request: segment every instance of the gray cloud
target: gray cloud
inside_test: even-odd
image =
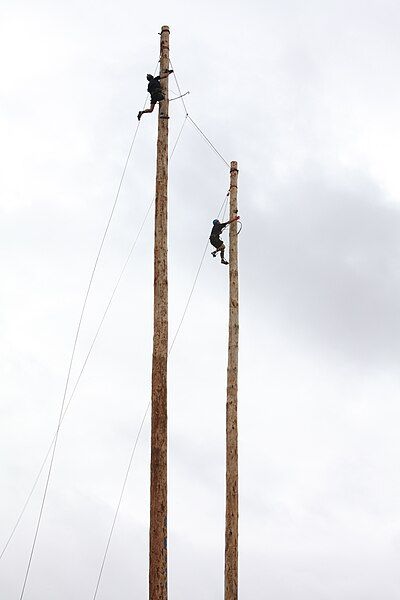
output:
[[[156,65],[160,22],[170,23],[172,59],[191,114],[228,161],[239,160],[239,203],[244,225],[240,238],[241,294],[240,409],[240,591],[242,598],[313,599],[398,599],[398,425],[399,254],[398,167],[399,143],[398,34],[399,8],[396,2],[297,2],[184,5],[180,4],[138,6],[124,1],[93,3],[5,2],[0,47],[4,65],[1,80],[0,159],[1,355],[0,412],[1,500],[0,540],[6,540],[54,431],[74,330],[91,267],[145,95],[145,74]],[[26,600],[90,598],[128,459],[149,395],[152,305],[152,221],[150,217],[103,328],[61,432],[60,443]],[[169,364],[170,400],[170,594],[176,598],[215,599],[222,594],[224,511],[224,454],[227,314],[227,272],[207,254],[192,301]],[[170,167],[170,304],[171,338],[179,321],[211,227],[228,187],[229,170],[188,123]],[[107,300],[154,191],[156,118],[143,119],[89,302],[73,372],[74,382]],[[147,591],[149,423],[139,444],[98,599],[144,596]],[[0,566],[0,596],[8,600],[18,596],[40,499],[42,481]],[[171,104],[171,145],[186,115],[178,100]]]
[[[356,361],[380,363],[397,362],[399,351],[399,312],[400,288],[399,267],[400,247],[397,234],[400,221],[400,210],[373,181],[359,173],[338,171],[334,177],[308,175],[296,184],[277,191],[268,201],[265,210],[257,212],[245,231],[250,234],[250,244],[243,235],[242,253],[249,254],[256,248],[256,260],[251,263],[249,275],[244,271],[244,282],[254,281],[260,293],[255,295],[263,304],[268,315],[275,314],[286,330],[299,333],[310,341],[315,340],[323,347],[331,347]]]

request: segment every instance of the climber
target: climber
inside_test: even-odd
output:
[[[151,98],[150,104],[150,108],[139,112],[137,116],[139,121],[143,113],[149,113],[153,112],[154,108],[157,103],[162,101],[165,97],[163,90],[162,91],[160,80],[169,76],[174,70],[166,70],[164,74],[154,77],[150,74],[147,74],[148,85],[147,89],[150,94]],[[159,115],[163,118],[167,118],[166,115]]]
[[[229,264],[224,257],[225,246],[223,242],[219,237],[226,226],[240,219],[241,217],[237,216],[227,222],[222,223],[217,219],[213,220],[213,227],[211,231],[210,237],[210,241],[211,245],[217,249],[211,253],[213,257],[216,257],[217,253],[220,252],[221,258],[221,263],[226,265]]]

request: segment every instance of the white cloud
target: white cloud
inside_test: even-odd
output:
[[[0,405],[1,505],[0,541],[7,538],[51,440],[60,404],[74,332],[97,246],[113,201],[146,90],[145,74],[157,63],[159,25],[171,25],[171,58],[190,113],[227,160],[239,160],[239,204],[244,226],[239,238],[241,277],[240,448],[241,511],[240,583],[242,597],[372,599],[398,600],[398,435],[398,203],[398,33],[399,7],[395,2],[296,2],[201,5],[138,6],[121,0],[114,2],[7,2],[2,8],[0,153],[1,361]],[[26,598],[91,597],[127,462],[149,395],[152,330],[152,218],[144,230],[92,354],[64,423]],[[189,310],[170,360],[170,593],[177,598],[212,599],[222,594],[224,515],[224,459],[227,298],[227,273],[207,255]],[[209,231],[228,187],[229,171],[188,122],[170,167],[170,340],[179,322]],[[76,378],[111,291],[154,192],[156,118],[144,116],[88,305],[71,380]],[[106,566],[99,598],[144,596],[147,584],[149,423],[145,425]],[[42,480],[0,565],[0,595],[9,598],[19,595],[43,486]],[[176,138],[185,114],[178,100],[171,104],[171,145]]]

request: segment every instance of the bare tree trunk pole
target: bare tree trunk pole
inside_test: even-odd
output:
[[[238,374],[239,306],[238,263],[238,248],[237,221],[230,224],[229,239],[230,244],[229,251],[229,332],[227,384],[226,425],[226,515],[225,538],[225,600],[238,600],[238,433],[237,410]],[[237,192],[238,170],[236,161],[232,161],[230,172],[230,220],[237,215]]]
[[[167,600],[168,595],[167,578],[167,368],[168,346],[168,285],[167,252],[167,226],[168,222],[167,201],[168,173],[168,118],[161,118],[161,115],[168,116],[168,78],[163,78],[160,82],[166,98],[160,103],[158,123],[155,217],[154,280],[154,323],[152,372],[151,457],[150,508],[149,600]],[[160,75],[169,67],[169,26],[163,26],[161,31],[160,52]]]

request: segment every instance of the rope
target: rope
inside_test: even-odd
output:
[[[96,600],[101,580],[115,527],[126,486],[129,476],[138,443],[145,421],[151,405],[151,399],[147,405],[136,436],[124,478],[123,483],[112,522],[100,568],[92,600]],[[209,240],[207,240],[188,298],[179,323],[171,344],[168,351],[168,359],[174,346],[186,315],[196,286],[205,257],[208,248]],[[175,80],[185,112],[185,118],[178,137],[178,141],[188,118],[216,153],[229,168],[229,164],[223,157],[207,137],[189,115],[183,97],[186,94],[182,94],[179,84],[174,71]],[[221,206],[218,215],[218,219],[222,211],[225,216],[229,195],[229,190]],[[170,60],[171,68],[173,69],[172,63]]]
[[[97,329],[81,368],[73,389],[62,416],[60,425],[62,423],[72,400],[74,396],[86,366],[105,319],[124,273],[126,269],[147,219],[150,211],[154,203],[154,197],[149,205],[136,237],[132,245],[127,258],[122,268],[118,278],[108,302]],[[1,559],[11,541],[32,496],[56,439],[56,436],[54,436],[30,491],[23,507],[12,530],[10,535],[6,542],[0,555]]]
[[[185,115],[185,117],[182,125],[172,150],[169,160],[171,160],[172,156],[173,156],[177,145],[179,141],[183,131],[185,125],[187,121],[188,115]]]
[[[134,250],[136,246],[149,214],[156,198],[153,198],[147,209],[143,220],[120,273],[108,302],[86,356],[71,394],[61,418],[61,424],[71,403],[92,351],[112,302]],[[52,440],[30,491],[22,509],[12,530],[4,546],[0,555],[0,561],[7,549],[23,516],[39,480],[56,439],[56,434]],[[186,120],[185,118],[170,155],[170,161],[175,152],[178,143],[181,137]]]
[[[109,548],[114,531],[120,507],[122,501],[128,478],[133,460],[136,449],[140,436],[142,430],[150,407],[150,401],[147,406],[141,422],[138,431],[131,454],[126,473],[124,479],[122,488],[113,520],[109,535],[107,541],[105,551],[103,556],[99,574],[96,584],[95,591],[93,596],[93,600],[96,599],[102,576]]]
[[[209,243],[209,239],[208,238],[205,247],[193,284],[184,310],[179,324],[173,339],[169,350],[169,354],[171,352],[182,325],[188,309],[199,275],[202,267]],[[223,206],[224,208],[224,213],[227,205],[229,196],[229,191],[226,196],[218,214],[218,218],[220,216]]]
[[[51,450],[53,448],[51,456],[50,464],[36,526],[33,540],[20,597],[20,600],[23,598],[29,574],[35,548],[41,522],[52,470],[57,445],[60,426],[63,418],[65,402],[69,384],[71,372],[82,323],[94,277],[103,248],[106,237],[113,217],[134,145],[137,137],[140,122],[138,122],[129,149],[124,165],[122,173],[114,200],[92,269],[78,322],[68,368],[61,405],[56,432],[51,445],[28,497],[13,529],[2,550],[0,557],[0,561],[3,556],[16,530],[39,479]],[[144,108],[147,101],[148,95],[147,93]]]
[[[226,211],[228,203],[229,192],[228,191],[227,196],[226,202],[225,204],[222,218],[222,222],[224,222],[225,218]]]
[[[171,60],[170,65],[173,70],[174,77],[182,102],[186,115],[197,130],[210,146],[213,150],[221,159],[225,164],[227,166],[230,168],[230,165],[221,154],[206,135],[195,122],[191,117],[188,112],[185,101],[183,100],[183,96],[187,94],[182,94],[182,92],[178,81]]]
[[[138,122],[123,170],[114,202],[100,245],[92,271],[79,320],[70,361],[56,432],[50,447],[22,511],[0,556],[0,560],[11,540],[33,493],[49,455],[52,447],[53,449],[44,492],[30,555],[20,598],[22,600],[23,598],[36,544],[51,475],[60,427],[73,397],[100,330],[118,286],[148,215],[154,200],[150,205],[136,239],[122,270],[88,352],[68,403],[64,409],[66,397],[75,351],[88,298],[97,266],[116,206],[140,123]],[[117,509],[109,537],[98,580],[94,597],[96,597],[104,566],[123,495],[137,445],[151,402],[149,401],[138,432],[130,459]],[[175,79],[186,114],[184,121],[171,155],[172,156],[188,118],[214,151],[229,168],[229,164],[222,156],[209,139],[189,115],[183,97],[179,84],[174,72]],[[203,264],[208,244],[208,240],[204,251],[181,319],[169,350],[168,355],[169,357],[184,320]],[[227,201],[226,197],[218,215],[218,217]],[[147,96],[144,106],[145,107],[147,101]]]
[[[207,142],[214,151],[222,160],[225,164],[227,166],[230,168],[230,165],[220,153],[205,134],[189,115],[188,117],[191,122],[198,131]]]
[[[176,96],[175,98],[169,98],[169,102],[182,98],[190,93],[189,91],[185,92],[184,94]]]
[[[37,475],[33,485],[24,504],[22,509],[12,530],[4,546],[0,555],[0,560],[1,560],[7,549],[23,516],[38,482],[40,478],[42,472],[46,463],[54,442],[54,438],[50,445],[43,462]]]
[[[137,446],[145,421],[151,405],[151,401],[150,399],[147,405],[137,433],[124,478],[122,487],[113,519],[104,554],[102,560],[98,577],[94,593],[92,600],[96,600],[104,568],[119,512],[126,486],[132,465]],[[194,292],[195,288],[204,260],[208,247],[209,241],[207,238],[207,242],[201,258],[200,263],[195,276],[193,285],[191,289],[181,318],[171,344],[168,351],[168,358],[169,358],[179,333],[188,310],[189,305]],[[218,218],[226,206],[229,198],[229,191],[225,197],[218,214]]]
[[[148,216],[150,210],[155,200],[153,199],[147,210],[146,214],[138,233],[134,243],[131,248],[129,255],[122,269],[116,284],[107,305],[86,356],[75,384],[62,416],[61,423],[64,419],[70,404],[74,396],[79,383],[102,326],[115,294],[134,249]],[[1,559],[7,548],[24,513],[37,484],[46,463],[51,450],[55,441],[55,435],[51,442],[48,450],[40,468],[30,492],[10,535],[0,555],[0,559]]]
[[[181,97],[183,106],[187,115],[188,115],[188,113],[186,105],[184,100],[183,99],[183,95],[176,76],[175,71],[172,64],[171,60],[169,60],[170,65],[174,73],[174,77],[180,96]]]
[[[64,408],[72,367],[83,318],[92,284],[99,260],[117,203],[119,198],[120,192],[127,168],[132,151],[134,143],[136,139],[140,123],[140,121],[137,125],[129,150],[112,207],[101,241],[90,277],[79,319],[69,363],[67,376],[66,380],[59,414],[57,427],[54,439],[49,468],[47,476],[38,518],[24,579],[20,596],[20,600],[23,599],[28,578],[37,540],[51,476],[58,439],[60,426],[63,418]]]

